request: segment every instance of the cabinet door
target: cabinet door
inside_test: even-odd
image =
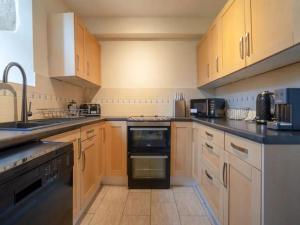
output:
[[[107,176],[126,176],[127,174],[127,140],[126,142],[127,138],[126,122],[108,122],[106,128],[107,145],[106,152],[106,172]]]
[[[91,200],[97,189],[97,141],[96,136],[93,137],[86,140],[81,143],[81,151],[82,156],[80,172],[81,182],[81,208],[85,208]]]
[[[100,71],[101,69],[100,65],[101,61],[101,49],[99,44],[96,38],[94,37],[93,36],[92,47],[92,56],[91,60],[92,66],[92,82],[97,85],[100,86],[101,84],[101,75]]]
[[[98,135],[99,133],[98,141],[99,147],[98,145],[97,152],[97,160],[98,176],[98,180],[100,183],[103,176],[104,176],[105,168],[105,151],[106,133],[105,124],[101,124],[98,128]]]
[[[293,22],[294,28],[293,26],[294,30],[294,44],[299,44],[300,42],[300,28],[299,24],[300,18],[300,1],[298,0],[293,0],[294,4],[293,2],[294,7],[293,8]]]
[[[245,53],[244,45],[245,25],[245,0],[231,0],[223,14],[221,15],[222,43],[222,62],[223,74],[226,75],[236,71],[246,66]]]
[[[174,176],[182,176],[191,177],[192,175],[192,124],[188,122],[174,122],[172,123],[171,132],[171,137],[172,141],[171,146],[171,175]]]
[[[275,54],[292,46],[293,44],[293,4],[294,0],[287,0],[283,1],[279,0],[246,0],[246,19],[247,32],[245,41],[245,49],[247,57],[247,65],[252,64]]]
[[[86,75],[85,70],[85,35],[86,31],[85,27],[82,23],[78,17],[75,17],[75,59],[76,75],[82,78],[85,78]]]
[[[218,19],[211,27],[209,31],[208,38],[209,36],[209,45],[210,57],[209,64],[210,66],[209,73],[210,71],[209,80],[212,81],[216,80],[219,76],[221,72],[222,62],[222,54],[221,41],[220,22]]]
[[[198,48],[198,86],[200,87],[208,83],[209,81],[209,45],[208,38],[207,36],[202,39],[203,40],[199,43]]]
[[[225,185],[225,189],[224,221],[224,225],[261,225],[261,171],[242,161],[238,158],[230,153],[226,153],[227,171],[227,181]]]
[[[192,151],[192,175],[197,184],[200,184],[200,174],[201,148],[201,143],[199,127],[197,124],[194,124],[193,126]]]

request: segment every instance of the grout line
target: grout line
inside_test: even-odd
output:
[[[127,193],[126,199],[124,203],[124,207],[123,208],[120,220],[118,224],[121,225],[122,220],[125,215],[124,213],[125,213],[126,206],[128,199],[129,195],[129,191],[130,192],[128,188],[127,187],[128,192]]]
[[[180,213],[178,209],[177,201],[176,200],[174,190],[172,186],[172,190],[175,204],[177,212],[179,219],[179,224],[182,225],[181,221],[181,217]]]

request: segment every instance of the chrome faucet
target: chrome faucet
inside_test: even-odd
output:
[[[30,112],[28,113],[27,110],[27,79],[26,74],[24,70],[21,65],[15,62],[10,62],[6,67],[3,73],[3,83],[8,83],[8,74],[11,68],[13,67],[17,67],[21,72],[23,80],[23,87],[22,104],[21,119],[23,123],[27,123],[28,121],[28,114],[31,116],[33,114]]]

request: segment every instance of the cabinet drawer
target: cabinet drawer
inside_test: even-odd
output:
[[[221,160],[223,149],[222,149],[216,145],[204,140],[202,144],[202,159],[204,163],[210,167],[210,169],[212,169],[214,173],[217,177],[218,179],[220,178],[220,174]]]
[[[200,135],[206,140],[211,142],[216,145],[217,145],[222,148],[224,148],[224,132],[216,129],[211,128],[206,126],[202,126],[201,130],[200,131]]]
[[[91,138],[96,135],[96,125],[92,124],[94,125],[91,125],[85,126],[81,128],[81,141],[87,140],[87,139]]]
[[[230,153],[234,155],[243,161],[244,161],[250,164],[260,170],[261,170],[262,152],[262,145],[258,143],[239,137],[229,134],[226,133],[225,138],[225,150]]]
[[[201,175],[200,173],[201,179],[201,187],[204,194],[210,206],[214,212],[215,214],[219,219],[220,220],[222,216],[222,189],[221,184],[218,179],[214,174],[204,163],[201,168]]]

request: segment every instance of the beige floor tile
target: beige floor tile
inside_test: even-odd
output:
[[[110,202],[125,203],[127,196],[129,192],[127,188],[128,187],[114,186],[110,186],[108,190],[103,199],[103,202],[107,202],[106,203]]]
[[[174,193],[179,192],[185,192],[183,193],[190,192],[194,192],[194,191],[193,187],[179,186],[173,186],[172,189],[174,192]]]
[[[124,215],[121,221],[120,225],[150,225],[150,216],[134,216]]]
[[[180,225],[180,222],[178,214],[175,203],[152,203],[151,206],[151,225]]]
[[[94,215],[95,214],[87,213],[84,217],[80,224],[81,225],[89,225]]]
[[[165,189],[167,190],[152,190],[151,195],[151,203],[162,203],[175,202],[173,191],[169,189]]]
[[[201,216],[206,215],[206,211],[205,210],[201,204],[199,200],[194,192],[175,192],[174,194],[177,207],[178,211],[180,215],[195,216]]]
[[[125,205],[125,203],[119,203],[116,201],[113,201],[109,202],[102,202],[96,212],[90,224],[88,225],[119,225]]]
[[[103,186],[97,196],[90,208],[89,207],[88,213],[95,213],[99,206],[103,200],[105,196],[109,189],[109,187],[107,186]]]
[[[181,225],[211,225],[211,224],[207,216],[180,216]]]
[[[149,192],[130,192],[128,195],[124,213],[126,215],[150,215],[150,199],[151,193]]]

